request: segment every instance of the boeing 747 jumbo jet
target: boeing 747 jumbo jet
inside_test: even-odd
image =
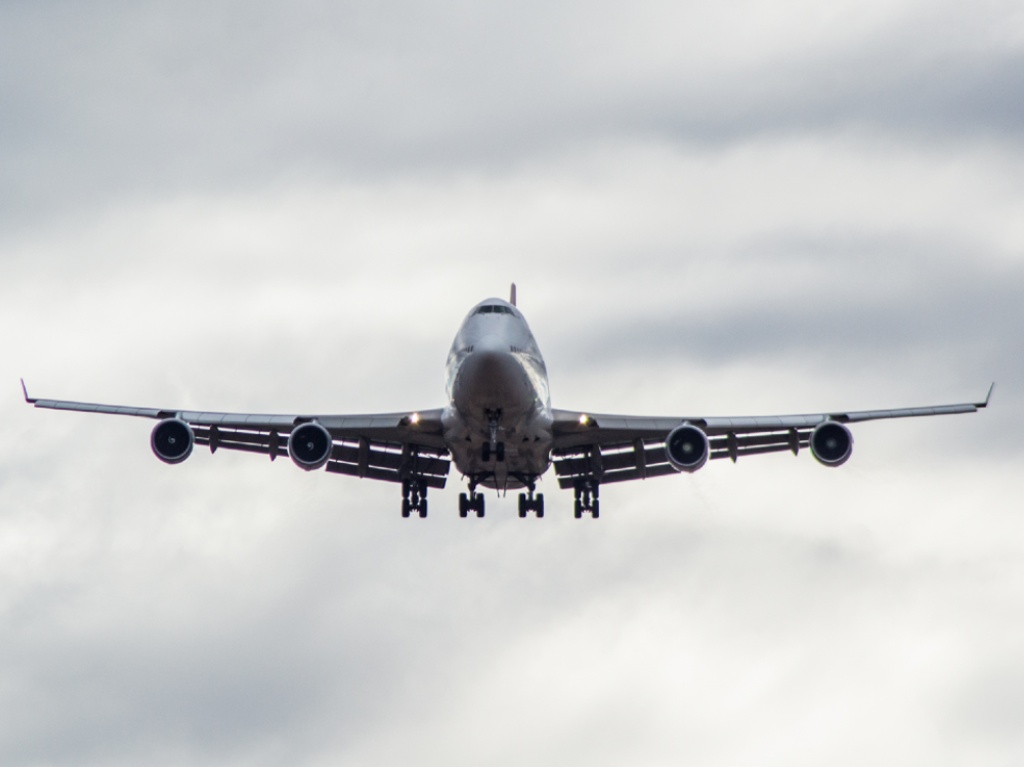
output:
[[[459,494],[459,516],[484,515],[483,487],[503,492],[519,488],[519,516],[544,516],[544,496],[536,491],[537,482],[553,465],[559,488],[575,490],[575,517],[600,514],[599,489],[604,484],[698,470],[709,460],[790,451],[795,455],[805,448],[824,466],[837,467],[849,460],[854,440],[847,424],[871,420],[974,412],[987,406],[992,388],[983,402],[919,408],[780,416],[738,417],[608,415],[552,408],[545,364],[527,322],[517,307],[514,284],[510,301],[486,299],[471,310],[458,331],[447,359],[447,406],[435,409],[360,415],[258,415],[128,407],[31,398],[22,383],[25,400],[39,408],[124,415],[158,419],[149,440],[154,454],[168,465],[188,459],[195,445],[265,454],[272,460],[286,453],[301,470],[319,470],[398,483],[402,490],[402,515],[426,517],[428,488],[444,488],[452,462],[468,483],[468,493]]]

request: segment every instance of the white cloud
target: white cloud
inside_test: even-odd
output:
[[[1021,530],[1019,515],[1022,206],[1019,90],[1020,12],[1013,4],[643,4],[629,8],[303,3],[257,12],[242,4],[12,5],[0,11],[2,205],[0,402],[9,438],[0,444],[0,689],[0,762],[27,765],[522,764],[722,764],[1005,763],[1020,750]],[[428,521],[399,519],[396,489],[220,451],[169,469],[148,454],[148,422],[36,411],[20,402],[19,375],[37,395],[212,409],[373,411],[440,405],[444,353],[466,309],[513,282],[550,366],[555,404],[608,410],[718,414],[910,405],[980,397],[991,376],[1000,382],[988,412],[956,418],[862,425],[850,464],[829,472],[805,455],[714,463],[695,475],[605,488],[601,521],[575,522],[552,476],[544,479],[549,516],[520,522],[512,500],[489,499],[484,521],[456,518],[457,477],[432,499]]]

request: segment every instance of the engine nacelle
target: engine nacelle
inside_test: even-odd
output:
[[[182,420],[173,418],[160,421],[154,428],[151,434],[151,447],[155,455],[162,461],[169,464],[179,464],[189,457],[193,449],[194,443],[194,434],[190,426]]]
[[[825,466],[837,467],[845,463],[852,454],[853,440],[852,434],[846,426],[836,421],[827,420],[816,427],[812,432],[810,438],[810,449],[815,459]]]
[[[678,471],[693,472],[703,467],[709,458],[710,446],[706,434],[699,428],[690,424],[683,424],[673,429],[667,436],[665,444],[666,455],[671,465]]]
[[[333,441],[329,432],[320,424],[313,422],[308,422],[301,425],[292,430],[288,440],[288,453],[295,464],[306,471],[313,471],[321,468],[327,463],[331,456],[333,447]]]

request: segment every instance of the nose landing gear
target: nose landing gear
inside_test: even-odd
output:
[[[490,462],[492,454],[497,462],[504,462],[505,458],[505,442],[498,442],[493,444],[485,442],[482,446],[481,453],[482,462],[486,464]]]
[[[486,410],[486,416],[488,421],[489,433],[489,442],[484,443],[481,450],[481,457],[484,464],[489,463],[493,454],[497,462],[504,462],[505,458],[505,443],[498,441],[498,434],[500,422],[502,414],[501,410]]]

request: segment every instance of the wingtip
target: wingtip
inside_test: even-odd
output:
[[[21,382],[21,387],[23,391],[24,398],[26,403],[33,404],[37,401],[29,396],[24,379],[22,377]]]
[[[983,408],[987,407],[991,398],[993,390],[994,390],[995,382],[992,382],[986,396],[985,400],[975,405],[979,408]]]

